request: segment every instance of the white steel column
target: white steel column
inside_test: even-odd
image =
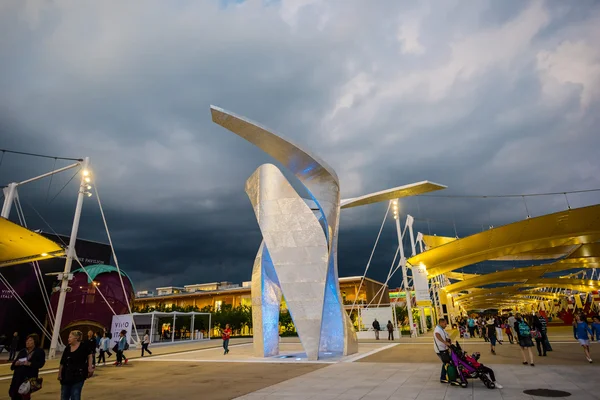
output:
[[[150,343],[154,342],[153,341],[153,336],[155,331],[154,328],[154,319],[155,315],[153,311],[151,317],[150,335]]]
[[[89,163],[89,159],[87,156],[81,164],[82,169],[82,173],[76,206],[67,254],[64,270],[62,275],[62,279],[56,313],[56,318],[49,353],[49,359],[55,358],[62,320],[67,291],[70,289],[68,286],[72,262],[75,255],[75,246],[83,203],[85,192],[87,170]]]
[[[191,326],[190,330],[191,334],[191,340],[193,341],[195,339],[194,334],[195,336],[194,327],[194,322],[195,316],[196,315],[192,314],[191,321]]]
[[[174,342],[175,334],[175,330],[176,316],[176,312],[174,312],[173,319],[173,324],[171,336],[172,336],[172,342]]]
[[[8,185],[4,190],[5,198],[0,216],[8,220],[12,206],[16,193],[17,186],[18,184],[13,182]]]
[[[403,283],[406,294],[406,304],[408,317],[409,321],[409,325],[411,336],[417,336],[414,327],[412,312],[412,300],[408,284],[408,280],[406,263],[406,259],[403,246],[403,240],[401,228],[400,226],[399,215],[395,219],[397,233],[399,245],[400,257],[400,264],[402,269],[403,277]],[[393,205],[397,206],[398,200],[395,200]]]

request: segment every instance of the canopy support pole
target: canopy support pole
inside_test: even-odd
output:
[[[174,341],[175,335],[175,331],[176,315],[176,311],[173,316],[173,325],[172,329],[171,338],[172,344]]]
[[[154,321],[155,315],[153,311],[151,317],[150,334],[150,343],[154,342],[153,341],[153,336],[155,331],[154,330]]]
[[[11,209],[15,198],[17,186],[18,184],[13,182],[7,185],[9,186],[5,189],[4,188],[5,198],[0,216],[8,220],[10,213]]]
[[[56,355],[56,351],[62,320],[67,291],[71,289],[68,286],[72,262],[75,254],[75,247],[78,230],[85,192],[85,173],[82,173],[73,222],[64,270],[62,275],[62,279],[57,308],[56,317],[49,354],[49,359],[54,359]],[[87,156],[81,164],[83,171],[87,170],[89,163],[89,159]]]
[[[402,230],[401,230],[399,218],[396,218],[395,221],[396,228],[399,245],[400,257],[400,264],[402,269],[403,277],[403,284],[405,289],[406,295],[406,302],[407,310],[409,321],[411,337],[416,337],[417,335],[414,328],[413,318],[412,311],[412,302],[409,285],[408,286],[407,265],[406,267],[407,260],[405,256],[403,244]]]
[[[191,319],[190,337],[191,341],[195,340],[194,339],[194,322],[195,316],[193,313]]]

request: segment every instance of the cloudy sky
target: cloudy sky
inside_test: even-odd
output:
[[[0,5],[0,148],[72,157],[89,156],[120,261],[140,289],[220,280],[247,281],[261,236],[243,186],[256,167],[272,160],[253,146],[211,122],[208,106],[215,104],[256,121],[313,150],[338,171],[343,198],[427,179],[450,186],[438,195],[488,195],[557,192],[600,188],[600,46],[600,4],[595,1],[410,1],[284,0],[73,1],[3,0]],[[463,236],[527,216],[522,198],[496,199],[426,197],[402,201],[402,212],[416,216],[418,232]],[[362,274],[385,212],[385,203],[342,212],[339,267],[341,276]],[[68,234],[75,202],[77,178],[56,196],[73,174],[69,172],[22,189],[21,194],[30,226],[48,230],[32,209],[41,212],[55,230]],[[68,163],[6,154],[0,167],[1,186]],[[384,280],[396,249],[394,227],[388,219],[368,276]],[[106,241],[95,198],[86,199],[80,236]],[[564,195],[527,198],[528,212],[533,216],[567,208]],[[572,208],[600,202],[600,192],[568,195]]]

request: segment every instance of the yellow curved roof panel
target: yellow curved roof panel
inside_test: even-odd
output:
[[[600,238],[600,205],[568,210],[528,219],[492,229],[453,241],[411,257],[408,261],[412,266],[422,263],[426,266],[430,278],[465,266],[492,259],[553,247],[574,245],[597,242]]]
[[[448,293],[452,293],[490,284],[501,282],[524,282],[530,279],[543,277],[546,273],[565,271],[565,270],[581,268],[600,268],[600,242],[581,245],[566,258],[555,262],[542,265],[511,269],[479,275],[472,275],[459,282],[443,287]],[[455,275],[460,275],[460,273],[450,272],[445,275],[448,277]]]
[[[561,246],[553,247],[542,249],[538,249],[514,255],[500,257],[493,260],[500,261],[530,260],[548,260],[561,258],[567,256],[579,247],[578,245],[570,245],[566,246]]]
[[[583,262],[576,262],[577,258],[573,260],[567,259],[558,262],[540,266],[534,266],[501,271],[481,275],[449,285],[444,288],[448,293],[453,293],[481,286],[502,282],[524,282],[534,278],[540,278],[544,275],[551,272],[556,272],[578,268],[596,268],[600,267],[600,262],[589,263]]]
[[[448,243],[457,240],[457,238],[455,237],[436,236],[434,235],[423,235],[423,241],[425,244],[428,250]]]
[[[484,298],[487,298],[495,296],[506,296],[510,297],[515,296],[535,296],[549,298],[556,298],[555,294],[548,292],[544,292],[537,290],[532,290],[528,288],[514,285],[516,286],[511,286],[499,288],[495,288],[492,290],[482,291],[478,291],[458,296],[454,299],[461,302]]]
[[[3,267],[61,256],[65,254],[64,250],[57,244],[41,235],[8,220],[0,217],[0,267]]]
[[[467,280],[478,276],[480,276],[477,274],[465,273],[459,272],[450,272],[443,274],[449,279],[461,281]]]

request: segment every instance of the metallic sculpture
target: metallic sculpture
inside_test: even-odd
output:
[[[217,107],[210,106],[213,121],[259,147],[292,172],[309,193],[314,207],[309,207],[305,199],[301,198],[277,167],[269,164],[261,165],[247,181],[246,190],[255,212],[264,239],[256,258],[252,275],[252,290],[254,345],[256,355],[264,357],[278,354],[278,313],[282,294],[285,300],[302,344],[309,360],[315,360],[324,352],[351,354],[358,352],[358,344],[352,323],[344,308],[338,282],[337,247],[340,207],[352,207],[446,188],[426,181],[342,202],[340,198],[339,181],[335,171],[323,161],[302,148],[256,124]]]

